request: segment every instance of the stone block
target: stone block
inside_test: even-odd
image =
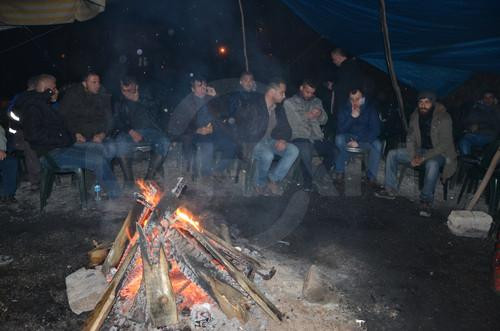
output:
[[[72,311],[77,314],[84,312],[90,311],[94,309],[102,294],[106,289],[108,284],[106,281],[105,277],[101,271],[97,269],[89,269],[81,268],[66,277],[66,282],[67,294],[69,305]]]
[[[483,238],[487,237],[489,231],[492,223],[492,217],[486,213],[481,211],[476,211],[456,210],[449,213],[447,225],[451,232],[457,236],[461,236],[475,238]]]

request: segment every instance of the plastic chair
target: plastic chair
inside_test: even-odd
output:
[[[68,174],[72,174],[76,177],[80,195],[80,204],[82,209],[87,207],[87,195],[85,183],[85,168],[69,167],[59,167],[49,154],[40,158],[41,167],[40,186],[40,211],[43,211],[52,192],[55,176],[55,175]]]

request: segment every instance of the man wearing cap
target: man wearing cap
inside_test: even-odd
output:
[[[445,107],[436,101],[436,95],[429,91],[419,92],[417,108],[410,117],[409,126],[406,141],[406,148],[392,149],[387,156],[385,172],[385,188],[375,193],[376,198],[395,199],[398,185],[397,172],[399,164],[409,164],[413,167],[424,167],[425,171],[424,185],[420,194],[420,216],[431,217],[430,208],[434,198],[434,191],[441,172],[442,181],[452,176],[456,168],[456,155],[452,132],[452,120]]]

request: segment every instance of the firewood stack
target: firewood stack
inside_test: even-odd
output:
[[[143,193],[137,195],[137,202],[128,215],[103,265],[102,269],[108,277],[112,276],[107,289],[102,296],[98,304],[85,323],[84,330],[99,330],[110,313],[115,312],[135,320],[140,320],[149,327],[175,327],[179,322],[181,310],[189,309],[191,304],[203,302],[216,303],[224,314],[229,318],[237,318],[243,323],[248,320],[248,311],[251,304],[256,304],[273,319],[278,321],[282,320],[282,314],[278,309],[255,285],[250,279],[257,273],[267,280],[274,275],[274,268],[266,274],[260,261],[243,253],[221,238],[205,229],[183,208],[167,209],[160,217],[156,209],[163,195],[154,182],[139,182]],[[171,193],[180,192],[181,179]]]

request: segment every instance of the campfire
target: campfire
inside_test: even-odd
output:
[[[125,220],[101,269],[109,279],[109,285],[94,310],[86,321],[84,330],[99,330],[109,316],[121,316],[154,328],[179,326],[184,316],[193,316],[193,309],[200,306],[217,305],[228,318],[237,318],[244,324],[248,319],[248,312],[252,304],[256,304],[274,320],[282,320],[282,313],[263,294],[252,281],[256,273],[264,279],[270,279],[275,273],[274,267],[269,271],[264,270],[262,262],[234,247],[228,242],[204,228],[201,221],[196,219],[186,208],[175,206],[184,186],[181,177],[175,188],[167,195],[152,181],[139,181],[138,185],[141,189],[141,193],[136,193],[136,204]],[[208,313],[197,313],[201,316],[195,316],[196,325],[202,327],[211,319]],[[158,206],[161,201],[172,207],[160,212]]]

